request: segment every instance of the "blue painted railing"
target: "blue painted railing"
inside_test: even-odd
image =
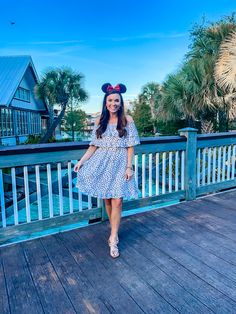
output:
[[[88,148],[88,142],[24,145],[0,148],[0,202],[1,206],[0,231],[0,244],[6,244],[14,238],[26,237],[33,233],[57,228],[60,232],[63,227],[80,223],[85,221],[89,222],[106,219],[106,213],[102,199],[84,195],[75,188],[76,174],[73,170],[73,166],[82,156]],[[137,199],[128,200],[124,199],[123,211],[176,200],[191,200],[201,195],[231,188],[236,186],[235,158],[236,152],[236,133],[222,133],[198,135],[196,129],[186,128],[179,130],[180,136],[157,137],[141,138],[141,145],[135,146],[133,162],[135,171],[134,176],[141,192]]]

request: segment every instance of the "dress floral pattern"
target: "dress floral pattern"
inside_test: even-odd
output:
[[[128,147],[134,146],[140,144],[140,141],[134,121],[128,121],[126,126],[127,136],[119,137],[119,133],[116,129],[117,124],[108,124],[106,131],[102,134],[102,138],[96,139],[96,130],[99,125],[95,125],[92,133],[92,137],[89,145],[94,145],[98,147],[90,158],[86,160],[77,173],[77,179],[76,186],[81,192],[95,197],[103,198],[117,198],[124,197],[125,199],[138,198],[140,191],[133,175],[130,179],[126,181],[125,174],[128,158]]]

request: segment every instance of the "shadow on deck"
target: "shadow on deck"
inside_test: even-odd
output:
[[[103,313],[236,313],[236,190],[224,193],[123,218],[120,229],[120,257],[114,261],[108,254],[107,240],[109,233],[108,222],[98,224],[1,248],[0,279],[0,313]]]

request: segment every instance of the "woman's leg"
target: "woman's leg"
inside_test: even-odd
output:
[[[106,210],[109,220],[109,221],[111,225],[111,216],[112,206],[111,199],[104,199]]]
[[[111,199],[112,210],[111,213],[111,232],[110,239],[111,241],[115,241],[118,235],[119,228],[121,219],[122,206],[123,202],[123,198],[115,198]]]

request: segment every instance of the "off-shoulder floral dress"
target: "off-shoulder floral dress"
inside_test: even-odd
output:
[[[128,147],[140,144],[140,141],[134,121],[128,121],[126,127],[127,135],[120,138],[116,128],[117,124],[108,123],[106,131],[102,134],[102,138],[96,138],[96,131],[98,127],[96,123],[92,132],[92,137],[89,145],[94,145],[98,147],[90,158],[85,161],[77,173],[77,178],[76,187],[83,193],[96,197],[103,198],[117,198],[124,197],[125,199],[138,198],[139,193],[140,191],[133,175],[131,176],[130,180],[126,180],[125,174],[128,160]]]

